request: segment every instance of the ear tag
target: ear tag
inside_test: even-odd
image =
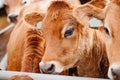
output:
[[[103,22],[100,20],[94,17],[92,17],[89,22],[90,27],[93,28],[98,28],[99,26],[103,26]]]
[[[41,29],[42,23],[42,21],[41,21],[37,23],[36,27],[37,29]]]

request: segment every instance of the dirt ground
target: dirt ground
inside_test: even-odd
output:
[[[0,16],[0,30],[1,30],[10,24],[7,22],[7,16],[3,15],[5,16]]]

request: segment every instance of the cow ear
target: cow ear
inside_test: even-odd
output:
[[[104,10],[96,7],[92,5],[88,4],[84,4],[86,5],[81,5],[73,10],[73,16],[76,18],[79,23],[85,26],[89,26],[89,22],[92,17],[94,16],[99,19],[101,20],[104,19],[105,13],[104,15]]]
[[[41,14],[37,12],[31,12],[33,13],[26,14],[25,17],[25,21],[31,25],[36,26],[38,22],[40,22],[43,18],[44,17],[43,14]]]

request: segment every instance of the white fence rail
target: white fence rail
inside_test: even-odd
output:
[[[0,71],[0,80],[6,80],[12,76],[17,75],[28,75],[29,76],[35,80],[110,80],[108,79],[103,79],[95,78],[91,78],[77,77],[67,76],[55,75],[45,74],[31,73],[23,72],[19,72],[5,71]]]

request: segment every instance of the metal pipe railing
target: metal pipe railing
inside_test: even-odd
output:
[[[27,75],[31,77],[32,79],[37,80],[109,80],[107,79],[93,78],[77,77],[69,76],[56,75],[46,74],[32,73],[24,72],[20,72],[6,71],[0,71],[0,80],[6,80],[11,77],[15,75]]]

